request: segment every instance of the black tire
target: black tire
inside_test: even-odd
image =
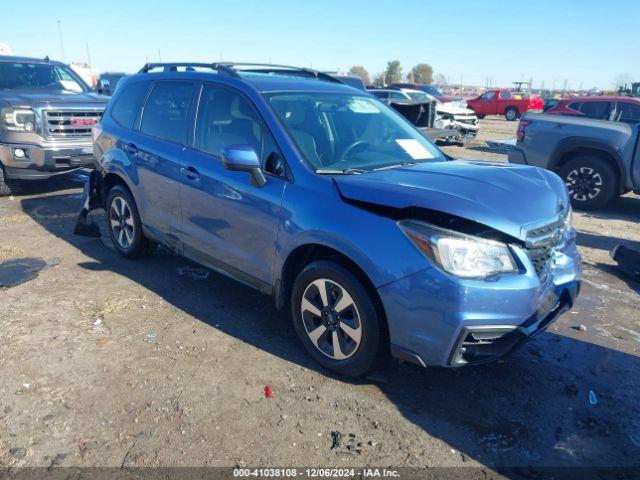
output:
[[[323,367],[339,374],[351,377],[359,377],[371,370],[382,351],[381,347],[385,337],[381,331],[384,322],[376,308],[371,294],[359,279],[346,268],[334,261],[314,261],[301,271],[294,283],[291,299],[291,312],[296,332],[309,354]],[[322,316],[314,314],[311,310],[305,310],[303,315],[303,297],[312,304],[311,308],[320,309],[322,302],[314,282],[321,284],[325,281],[327,295],[328,310],[339,304],[343,298],[349,298],[354,306]],[[308,331],[315,332],[320,327],[325,329],[314,343]],[[354,333],[359,330],[359,342],[354,341],[353,333],[348,335],[344,327],[350,327]],[[333,338],[338,338],[338,356],[333,345]],[[333,358],[341,355],[346,358],[340,359]],[[347,297],[341,293],[347,291]],[[323,313],[327,308],[322,308]]]
[[[485,115],[483,114],[476,114],[477,118],[480,119],[484,119],[485,117]]]
[[[505,111],[505,119],[508,121],[515,121],[519,116],[519,112],[517,108],[513,107],[508,107]]]
[[[9,183],[9,181],[6,177],[4,169],[4,165],[0,164],[0,196],[9,196],[14,193],[12,187]]]
[[[105,205],[106,221],[107,230],[114,246],[121,255],[127,258],[137,258],[148,252],[149,248],[149,243],[142,230],[142,225],[136,204],[131,194],[128,189],[120,185],[116,185],[108,193]],[[122,211],[121,206],[123,201],[126,207],[121,217],[118,217],[117,212]],[[114,226],[112,220],[119,223],[119,228]],[[122,242],[123,237],[126,241]]]
[[[581,155],[566,162],[560,169],[559,173],[569,192],[571,204],[575,209],[586,210],[596,210],[602,208],[614,198],[618,192],[618,180],[615,170],[607,161],[595,155]]]

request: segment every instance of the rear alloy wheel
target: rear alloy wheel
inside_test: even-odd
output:
[[[517,109],[513,107],[509,107],[505,112],[505,119],[508,121],[515,121],[518,117],[518,113],[519,113]]]
[[[148,242],[143,233],[141,222],[135,202],[132,196],[128,190],[122,186],[118,185],[110,190],[107,197],[106,208],[106,215],[107,227],[114,245],[120,254],[128,258],[135,258],[141,255],[146,251]]]
[[[381,321],[368,291],[352,273],[337,263],[326,261],[318,261],[310,264],[301,272],[295,282],[292,297],[292,315],[297,333],[310,355],[324,367],[340,374],[354,377],[362,375],[371,369],[376,359],[381,341],[380,329]]]
[[[602,159],[596,156],[585,156],[575,158],[564,164],[560,170],[560,175],[567,188],[573,208],[585,210],[595,210],[603,207],[615,196],[617,189],[617,179],[613,168]]]

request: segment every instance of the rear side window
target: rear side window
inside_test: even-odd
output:
[[[618,102],[618,109],[619,121],[624,122],[629,122],[636,123],[640,122],[640,104],[636,103],[628,102]]]
[[[194,84],[189,82],[157,82],[149,96],[144,109],[140,130],[144,133],[179,144],[187,144],[188,122],[196,88]]]
[[[492,100],[495,96],[495,92],[487,92],[482,95],[481,95],[480,99],[485,100]]]
[[[511,99],[512,97],[511,93],[509,92],[500,92],[500,98],[503,99]]]
[[[111,111],[112,118],[122,126],[127,128],[132,129],[139,112],[140,108],[148,90],[149,82],[137,82],[125,86],[117,97]]]
[[[581,102],[575,102],[568,104],[566,107],[577,112],[581,112],[580,111],[582,104]]]
[[[611,102],[599,101],[591,101],[589,102],[584,102],[580,109],[581,113],[589,118],[605,120],[609,119],[610,112],[611,108]]]

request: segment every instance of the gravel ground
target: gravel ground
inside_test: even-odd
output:
[[[501,363],[458,370],[422,369],[393,361],[364,381],[353,382],[334,377],[311,362],[294,336],[287,313],[275,310],[271,299],[210,271],[201,279],[188,261],[161,251],[136,263],[120,258],[105,240],[71,235],[80,194],[78,178],[34,187],[26,195],[0,199],[0,258],[4,267],[28,263],[33,279],[0,292],[0,466],[403,466],[476,466],[495,469],[504,466],[640,466],[640,285],[620,275],[606,252],[619,241],[640,245],[640,199],[629,195],[600,213],[574,215],[585,269],[583,290],[576,306],[547,331]],[[480,137],[465,147],[444,147],[455,157],[505,160],[505,156],[485,150],[483,140],[513,136],[516,125],[494,117],[482,120]],[[269,387],[273,398],[265,397],[265,385]],[[598,404],[588,402],[591,390]]]

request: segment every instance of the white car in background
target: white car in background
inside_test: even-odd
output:
[[[435,97],[425,92],[419,90],[407,88],[400,88],[396,89],[372,89],[368,91],[379,98],[387,100],[411,100],[427,102],[433,101],[436,102],[435,108],[436,112],[436,116],[433,127],[437,129],[451,129],[453,134],[445,139],[446,142],[457,143],[463,143],[474,138],[478,134],[479,124],[478,119],[474,111],[466,107],[466,102],[462,101],[456,102],[441,102]]]

